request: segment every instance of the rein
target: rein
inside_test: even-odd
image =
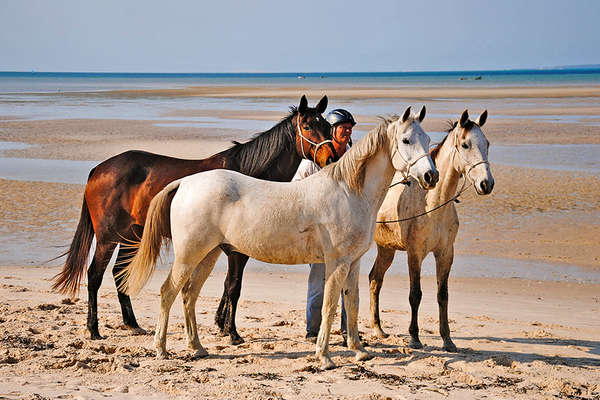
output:
[[[303,135],[300,125],[299,112],[297,115],[297,129],[301,139],[301,146],[302,154],[304,159],[310,160],[305,153],[303,140],[307,141],[307,142],[315,147],[313,159],[312,161],[316,164],[317,164],[316,158],[318,151],[319,147],[327,143],[333,143],[333,141],[331,140],[325,140],[319,143],[316,143],[312,141]]]

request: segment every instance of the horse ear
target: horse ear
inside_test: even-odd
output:
[[[419,114],[418,118],[419,122],[422,122],[424,120],[426,113],[426,108],[424,104]]]
[[[298,108],[298,112],[303,115],[306,111],[308,107],[308,103],[307,99],[305,95],[304,94],[301,98],[300,103]]]
[[[325,95],[319,102],[316,107],[317,112],[320,114],[321,114],[326,110],[328,103],[328,99],[326,95]]]
[[[464,110],[461,116],[459,121],[459,125],[464,129],[469,119],[468,110]]]
[[[481,127],[484,125],[487,119],[488,114],[487,110],[484,110],[480,116],[477,119],[476,123]]]
[[[402,123],[406,122],[406,120],[410,117],[411,113],[411,106],[408,106],[401,118]]]

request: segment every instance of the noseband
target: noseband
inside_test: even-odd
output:
[[[327,143],[332,143],[333,145],[333,140],[325,140],[319,143],[316,143],[312,141],[303,135],[300,125],[299,113],[298,112],[297,119],[297,129],[301,139],[301,147],[303,158],[306,159],[310,160],[305,153],[304,149],[304,145],[303,141],[307,141],[311,145],[315,146],[313,160],[312,160],[316,165],[317,163],[316,159],[318,151],[320,147],[321,146]]]

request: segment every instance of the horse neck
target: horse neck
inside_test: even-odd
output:
[[[251,173],[242,167],[240,157],[243,152],[264,150],[264,146],[257,146],[257,141],[264,140],[265,138],[256,137],[248,142],[236,145],[206,160],[215,159],[220,165],[216,168],[222,168],[235,170],[252,176],[261,179],[276,181],[290,181],[293,177],[302,159],[298,153],[296,147],[296,134],[289,135],[285,134],[283,140],[290,142],[279,146],[278,152],[274,151],[269,151],[264,154],[256,154],[257,160],[260,159],[261,169],[257,172]],[[280,122],[277,126],[271,129],[290,129],[294,130],[293,115]],[[266,132],[259,135],[282,135],[283,133],[274,131],[269,133]],[[242,146],[246,149],[236,149],[237,146]],[[290,126],[279,126],[283,124]]]
[[[444,143],[438,153],[435,162],[440,175],[438,182],[434,189],[426,192],[427,202],[429,207],[435,207],[447,201],[454,196],[455,196],[460,178],[460,172],[455,169],[453,157],[454,149],[454,137],[449,137]]]
[[[291,181],[303,158],[299,156],[296,151],[288,152],[290,151],[281,151],[270,163],[271,167],[267,168],[263,173],[256,177],[259,179],[283,182],[287,182]]]
[[[377,213],[383,202],[396,171],[391,161],[390,140],[388,139],[384,145],[366,162],[364,182],[362,190],[362,196],[369,201],[369,205],[373,207],[373,212]]]

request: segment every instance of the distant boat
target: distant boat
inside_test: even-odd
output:
[[[297,79],[303,79],[306,78],[302,75],[299,75],[298,74]]]

